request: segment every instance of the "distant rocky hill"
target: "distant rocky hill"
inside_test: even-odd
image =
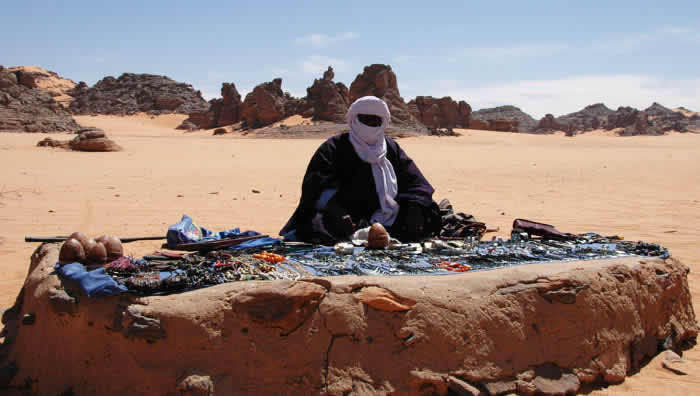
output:
[[[73,98],[69,93],[75,88],[76,83],[69,79],[60,76],[56,73],[36,66],[17,66],[6,68],[10,72],[15,73],[18,77],[21,84],[27,87],[34,88],[38,88],[47,92],[60,104],[65,107],[68,107]]]
[[[669,109],[655,102],[648,109],[640,110],[630,107],[619,107],[615,112],[601,103],[590,105],[579,111],[558,117],[548,114],[540,120],[532,132],[539,133],[546,133],[556,131],[564,131],[570,135],[581,133],[596,129],[604,129],[608,130],[621,129],[619,134],[624,136],[637,135],[658,135],[670,131],[686,132],[695,128],[695,121],[692,117],[688,117],[682,112]]]
[[[81,128],[75,121],[69,112],[65,109],[47,92],[36,87],[36,80],[29,76],[23,71],[15,68],[12,72],[0,65],[0,131],[25,132],[52,132],[63,131],[74,132]]]
[[[233,82],[222,83],[221,97],[206,102],[191,86],[160,75],[125,73],[117,78],[107,76],[90,88],[83,81],[77,84],[52,72],[33,66],[19,66],[3,70],[5,89],[14,81],[17,88],[9,88],[18,96],[20,91],[27,98],[20,100],[8,93],[0,98],[4,119],[0,121],[8,129],[33,131],[72,130],[78,127],[64,118],[60,111],[46,113],[45,108],[53,109],[54,104],[38,93],[48,94],[61,109],[65,107],[74,114],[99,114],[128,115],[140,112],[153,114],[181,113],[190,115],[178,128],[187,130],[206,129],[238,124],[243,130],[265,128],[295,114],[310,119],[317,125],[285,127],[289,135],[305,135],[314,131],[337,130],[333,126],[319,127],[322,123],[344,124],[347,110],[351,103],[359,97],[373,95],[386,101],[392,115],[391,134],[397,137],[432,133],[442,134],[456,128],[466,128],[539,134],[560,131],[573,135],[597,129],[615,130],[621,135],[656,135],[671,131],[700,131],[700,114],[684,108],[669,109],[657,103],[644,110],[623,107],[613,110],[600,103],[590,105],[579,111],[557,117],[549,113],[538,121],[517,107],[510,105],[472,111],[469,103],[446,97],[418,96],[406,103],[400,94],[396,75],[390,65],[373,64],[365,67],[349,86],[334,80],[335,74],[331,66],[307,88],[305,97],[297,98],[282,90],[282,80],[278,78],[258,85],[242,99]],[[42,116],[32,117],[33,112]]]
[[[510,132],[530,132],[537,125],[537,121],[528,114],[517,107],[510,105],[496,107],[478,110],[471,113],[471,119],[470,128]]]
[[[75,114],[102,114],[125,115],[141,112],[148,112],[153,114],[174,113],[188,113],[206,110],[208,105],[199,92],[194,90],[191,85],[177,82],[167,77],[158,75],[125,73],[117,78],[109,76],[99,81],[93,86],[89,88],[84,82],[80,82],[70,93],[74,98],[70,105],[70,110]]]

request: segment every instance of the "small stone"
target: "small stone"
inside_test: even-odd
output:
[[[687,369],[686,365],[687,361],[674,352],[669,350],[665,351],[664,358],[662,362],[662,366],[666,369],[678,375],[688,375]]]
[[[355,293],[355,298],[361,302],[377,310],[390,312],[407,311],[411,309],[416,303],[416,302],[410,299],[398,296],[386,289],[374,286],[369,286],[361,289],[359,292]]]
[[[449,390],[460,396],[478,396],[482,394],[479,389],[464,381],[452,376],[449,376],[448,381],[448,386]]]
[[[32,325],[35,323],[36,319],[36,317],[34,313],[28,313],[24,315],[22,319],[22,324],[25,325]]]
[[[390,242],[390,238],[388,233],[383,225],[379,223],[374,223],[371,227],[368,234],[368,238],[367,247],[371,249],[379,249],[384,248],[388,246]]]
[[[515,381],[500,381],[496,382],[492,382],[484,384],[487,391],[492,395],[498,395],[512,393],[516,392],[517,386]]]
[[[184,379],[178,384],[177,389],[180,395],[195,396],[208,396],[214,394],[214,384],[209,376],[195,375],[190,375]]]

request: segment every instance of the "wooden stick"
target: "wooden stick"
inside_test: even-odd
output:
[[[68,237],[61,236],[51,237],[37,237],[25,236],[25,242],[39,242],[43,243],[52,242],[62,242],[68,239]],[[127,243],[136,241],[153,240],[159,240],[166,239],[166,236],[151,236],[147,237],[142,237],[120,238],[121,243]]]

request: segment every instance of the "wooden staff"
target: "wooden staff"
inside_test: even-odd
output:
[[[25,242],[39,242],[43,243],[56,242],[63,242],[69,238],[65,236],[47,237],[39,237],[25,236]],[[151,236],[147,237],[142,237],[120,238],[121,243],[127,243],[136,241],[155,240],[159,240],[166,239],[166,236]]]

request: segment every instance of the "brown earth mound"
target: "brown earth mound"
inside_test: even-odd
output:
[[[5,339],[0,355],[0,388],[35,394],[177,394],[339,394],[393,392],[400,394],[572,394],[591,384],[619,383],[662,348],[680,351],[695,340],[698,331],[687,282],[688,268],[676,260],[630,258],[596,261],[540,264],[458,275],[425,277],[334,277],[292,281],[260,281],[236,282],[170,296],[87,298],[61,282],[52,271],[58,257],[58,244],[46,244],[35,250],[25,283],[13,307],[4,313]]]
[[[70,94],[77,84],[72,80],[61,77],[57,73],[34,66],[17,66],[8,68],[8,71],[15,73],[19,76],[19,82],[23,85],[32,88],[38,88],[47,92],[60,104],[65,107],[68,107],[73,98]]]
[[[20,70],[11,71],[0,66],[0,131],[25,132],[48,132],[67,131],[72,132],[81,128],[73,119],[70,113],[63,108],[49,93],[39,88],[32,87],[37,83],[32,76]]]
[[[464,101],[455,102],[451,97],[435,98],[431,96],[419,96],[412,100],[408,104],[409,109],[415,118],[431,129],[442,128],[450,129],[455,128],[469,128],[470,122],[471,106]]]
[[[191,85],[177,82],[165,76],[142,74],[124,73],[118,78],[109,76],[99,81],[92,87],[88,87],[84,82],[80,82],[70,93],[75,99],[70,103],[70,110],[75,114],[99,114],[128,115],[140,112],[147,112],[154,114],[180,113],[185,114],[200,111],[204,111],[208,108],[208,104],[202,97],[200,92],[193,89]]]

